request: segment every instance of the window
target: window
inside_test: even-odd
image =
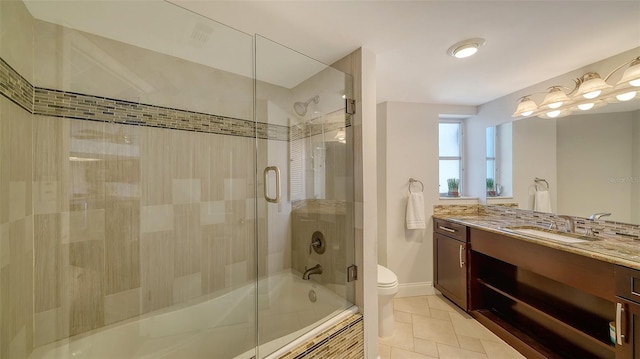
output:
[[[439,124],[439,192],[441,196],[456,196],[462,192],[463,184],[460,180],[462,177],[463,164],[462,153],[462,143],[463,129],[462,122],[458,121],[445,121],[441,120]],[[449,184],[455,180],[458,184],[457,193],[452,193],[449,189]]]

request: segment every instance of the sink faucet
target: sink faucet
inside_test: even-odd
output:
[[[588,219],[592,221],[598,220],[602,217],[606,216],[610,216],[611,214],[612,213],[603,212],[599,212],[591,215]]]
[[[556,217],[561,218],[562,218],[566,220],[566,224],[565,229],[566,227],[566,232],[570,233],[574,233],[575,231],[575,227],[573,217],[566,215],[559,215]]]
[[[305,267],[305,271],[302,278],[304,280],[308,280],[310,279],[310,275],[317,274],[322,274],[323,272],[323,270],[320,264],[317,264],[317,265],[311,268],[307,269],[306,265]]]

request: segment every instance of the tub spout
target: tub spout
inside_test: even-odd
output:
[[[320,264],[317,264],[317,265],[311,268],[307,269],[306,265],[305,267],[305,271],[302,278],[304,280],[308,280],[310,279],[310,275],[317,274],[322,274],[323,272],[323,270]]]

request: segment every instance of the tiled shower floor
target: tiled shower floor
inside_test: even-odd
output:
[[[446,299],[440,295],[397,298],[393,299],[395,324],[396,324],[394,336],[379,339],[379,350],[381,359],[419,359],[426,358],[473,359],[477,358],[492,359],[518,359],[524,357],[505,342]]]

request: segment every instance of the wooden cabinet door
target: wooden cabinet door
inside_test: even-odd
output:
[[[435,288],[441,291],[443,295],[451,300],[466,311],[467,309],[467,274],[466,243],[437,233],[434,234],[435,252]]]
[[[640,305],[634,303],[617,297],[618,302],[622,304],[624,310],[622,313],[622,333],[624,334],[623,345],[616,345],[616,359],[640,359]]]

